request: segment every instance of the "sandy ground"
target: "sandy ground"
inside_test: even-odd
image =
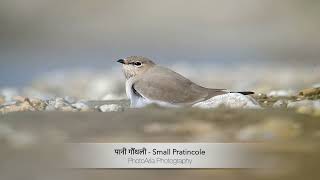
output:
[[[92,112],[29,112],[11,113],[0,116],[0,141],[1,145],[0,156],[0,173],[3,179],[94,179],[166,179],[170,178],[179,179],[193,178],[212,179],[298,179],[310,177],[317,179],[320,175],[316,170],[320,161],[320,147],[318,142],[320,137],[320,118],[310,115],[298,114],[292,110],[267,109],[263,110],[236,110],[219,108],[210,110],[192,109],[167,109],[152,106],[142,109],[128,109],[123,112],[110,112],[106,113]],[[270,156],[270,161],[282,162],[280,167],[268,169],[210,169],[188,170],[171,170],[167,169],[161,170],[150,169],[146,170],[84,169],[67,170],[59,168],[64,160],[64,154],[62,146],[63,142],[266,142],[273,143],[265,145],[266,156]]]

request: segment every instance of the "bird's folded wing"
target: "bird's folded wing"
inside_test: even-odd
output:
[[[198,102],[207,99],[209,93],[206,88],[204,88],[195,84],[181,75],[170,70],[162,67],[158,67],[151,70],[133,84],[133,87],[135,91],[145,98],[152,100],[167,102],[174,104],[190,104]]]

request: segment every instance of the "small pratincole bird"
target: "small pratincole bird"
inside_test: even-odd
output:
[[[116,61],[123,64],[123,70],[126,80],[126,93],[131,102],[131,107],[136,108],[145,106],[154,103],[163,106],[172,107],[187,106],[191,106],[199,102],[207,100],[215,96],[231,93],[240,93],[244,95],[255,94],[252,92],[247,91],[241,92],[231,92],[225,89],[212,89],[199,86],[183,76],[167,68],[157,65],[151,60],[147,58],[139,56],[132,56]]]

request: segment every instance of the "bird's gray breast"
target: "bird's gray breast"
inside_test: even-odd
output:
[[[134,108],[138,108],[143,107],[150,104],[157,104],[161,106],[171,107],[175,107],[177,106],[170,103],[162,101],[156,100],[146,97],[145,96],[134,89],[134,84],[136,81],[136,79],[135,78],[131,78],[126,81],[126,93],[128,97],[130,100],[130,107]]]

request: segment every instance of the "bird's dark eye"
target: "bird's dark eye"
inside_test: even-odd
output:
[[[140,62],[134,62],[134,65],[137,66],[141,66],[143,64]]]

